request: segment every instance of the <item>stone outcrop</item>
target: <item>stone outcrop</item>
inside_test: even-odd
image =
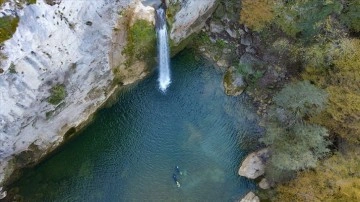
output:
[[[260,200],[258,196],[256,196],[253,192],[249,192],[244,198],[239,201],[242,202],[260,202]]]
[[[0,200],[5,198],[7,195],[7,191],[3,191],[3,187],[0,187]]]
[[[237,96],[241,94],[245,89],[246,88],[246,84],[243,77],[234,67],[230,67],[226,72],[224,76],[223,83],[223,85],[225,89],[225,93],[228,95]]]
[[[259,151],[249,154],[242,163],[238,173],[241,177],[242,176],[246,177],[250,179],[255,179],[265,173],[265,165],[270,156],[269,149],[266,148]]]
[[[172,49],[171,51],[173,55],[183,49],[187,44],[187,40],[191,35],[200,31],[204,26],[207,19],[209,18],[216,8],[218,4],[218,0],[201,0],[203,1],[195,0],[168,0],[168,15],[172,16],[170,20],[171,27],[170,34],[171,45]]]
[[[266,178],[263,178],[259,183],[259,187],[262,189],[269,189],[270,188],[270,184]]]

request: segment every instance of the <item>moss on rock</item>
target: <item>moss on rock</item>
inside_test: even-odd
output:
[[[64,100],[67,94],[65,87],[63,84],[57,84],[51,88],[51,94],[49,98],[48,97],[48,102],[54,105],[60,104],[59,103],[63,100]]]
[[[154,64],[156,55],[156,35],[154,27],[151,23],[145,20],[140,19],[136,21],[133,25],[128,28],[127,44],[123,51],[123,52],[127,57],[125,64],[128,67],[132,65],[137,61],[143,61],[149,64]]]
[[[18,25],[19,19],[18,17],[9,16],[5,16],[0,18],[0,43],[1,43],[11,38],[13,34],[14,34],[16,30]]]

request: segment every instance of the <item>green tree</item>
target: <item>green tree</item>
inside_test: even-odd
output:
[[[325,128],[315,124],[309,124],[306,119],[315,115],[324,109],[327,99],[327,95],[325,91],[317,88],[307,81],[303,81],[291,84],[289,84],[273,97],[274,104],[269,112],[266,128],[266,135],[259,140],[271,149],[272,154],[266,174],[268,179],[275,181],[282,181],[280,173],[289,173],[303,169],[315,167],[318,159],[324,157],[329,151],[327,147],[331,143],[325,138],[329,135]]]
[[[358,0],[345,0],[345,4],[344,8],[343,13],[341,16],[341,21],[347,26],[354,31],[359,32],[360,32],[360,1]]]
[[[360,141],[360,67],[360,39],[341,39],[337,48],[332,50],[331,54],[332,60],[330,65],[326,67],[320,68],[307,67],[305,72],[303,74],[303,78],[309,79],[317,85],[326,88],[329,95],[329,101],[327,106],[323,113],[311,119],[314,122],[325,126],[337,135],[359,145]]]
[[[63,84],[58,84],[54,86],[53,86],[50,91],[51,93],[50,97],[48,98],[48,102],[54,105],[60,104],[59,103],[63,100],[64,100],[67,94],[65,87]]]
[[[351,149],[345,154],[338,153],[326,160],[322,162],[313,170],[309,170],[299,173],[297,178],[288,183],[281,185],[277,187],[277,198],[273,201],[302,201],[306,202],[311,201],[338,201],[355,202],[360,201],[360,173],[358,172],[360,169],[360,153],[359,148]]]
[[[301,1],[276,1],[274,8],[274,12],[277,17],[274,20],[276,25],[280,27],[280,29],[288,35],[293,37],[297,37],[297,36],[306,40],[311,40],[314,36],[323,31],[326,27],[326,19],[330,17],[333,14],[340,14],[342,9],[342,5],[340,1],[334,0],[319,1],[317,0],[305,0]]]
[[[16,30],[18,25],[19,19],[18,17],[6,16],[0,18],[0,43],[1,43],[11,38],[13,34],[14,34]]]
[[[327,99],[327,93],[313,85],[308,81],[303,81],[295,83],[291,83],[287,85],[279,92],[274,96],[273,100],[275,104],[278,116],[276,118],[283,123],[291,121],[300,119],[306,116],[312,116],[318,113],[324,109]]]
[[[273,7],[274,2],[273,1],[263,0],[242,0],[241,3],[242,5],[240,15],[240,23],[247,25],[247,26],[255,31],[261,31],[265,26],[271,22],[274,17],[273,10],[272,5]]]

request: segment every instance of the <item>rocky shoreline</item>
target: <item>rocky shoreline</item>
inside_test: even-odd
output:
[[[262,125],[267,116],[268,107],[272,104],[271,96],[289,80],[289,73],[269,51],[265,50],[264,42],[261,41],[259,36],[251,31],[246,26],[239,23],[240,15],[240,8],[238,2],[230,1],[220,2],[212,17],[207,21],[199,36],[193,46],[198,52],[210,60],[220,68],[224,73],[223,85],[225,93],[230,96],[237,96],[244,93],[250,96],[253,100],[254,105],[257,109],[257,113],[260,117],[259,125]],[[270,158],[270,151],[266,148],[251,152],[239,166],[239,175],[258,181],[258,187],[263,190],[267,190],[275,186],[264,177],[266,161]],[[245,197],[238,200],[243,202],[248,201],[257,202],[261,199],[252,192],[249,192]]]

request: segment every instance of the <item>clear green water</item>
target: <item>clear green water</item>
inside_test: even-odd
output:
[[[228,97],[223,92],[221,81],[221,73],[207,62],[202,60],[196,60],[194,54],[188,51],[182,53],[171,61],[172,65],[172,83],[165,94],[158,90],[156,73],[139,83],[130,87],[120,94],[119,101],[110,108],[101,110],[92,124],[54,156],[28,172],[15,185],[19,189],[18,193],[23,197],[24,201],[233,201],[255,187],[254,183],[237,175],[238,166],[246,154],[246,148],[256,137],[259,133],[256,123],[256,117],[246,97]],[[181,188],[177,188],[172,178],[176,164],[184,174],[178,177],[181,184]]]

